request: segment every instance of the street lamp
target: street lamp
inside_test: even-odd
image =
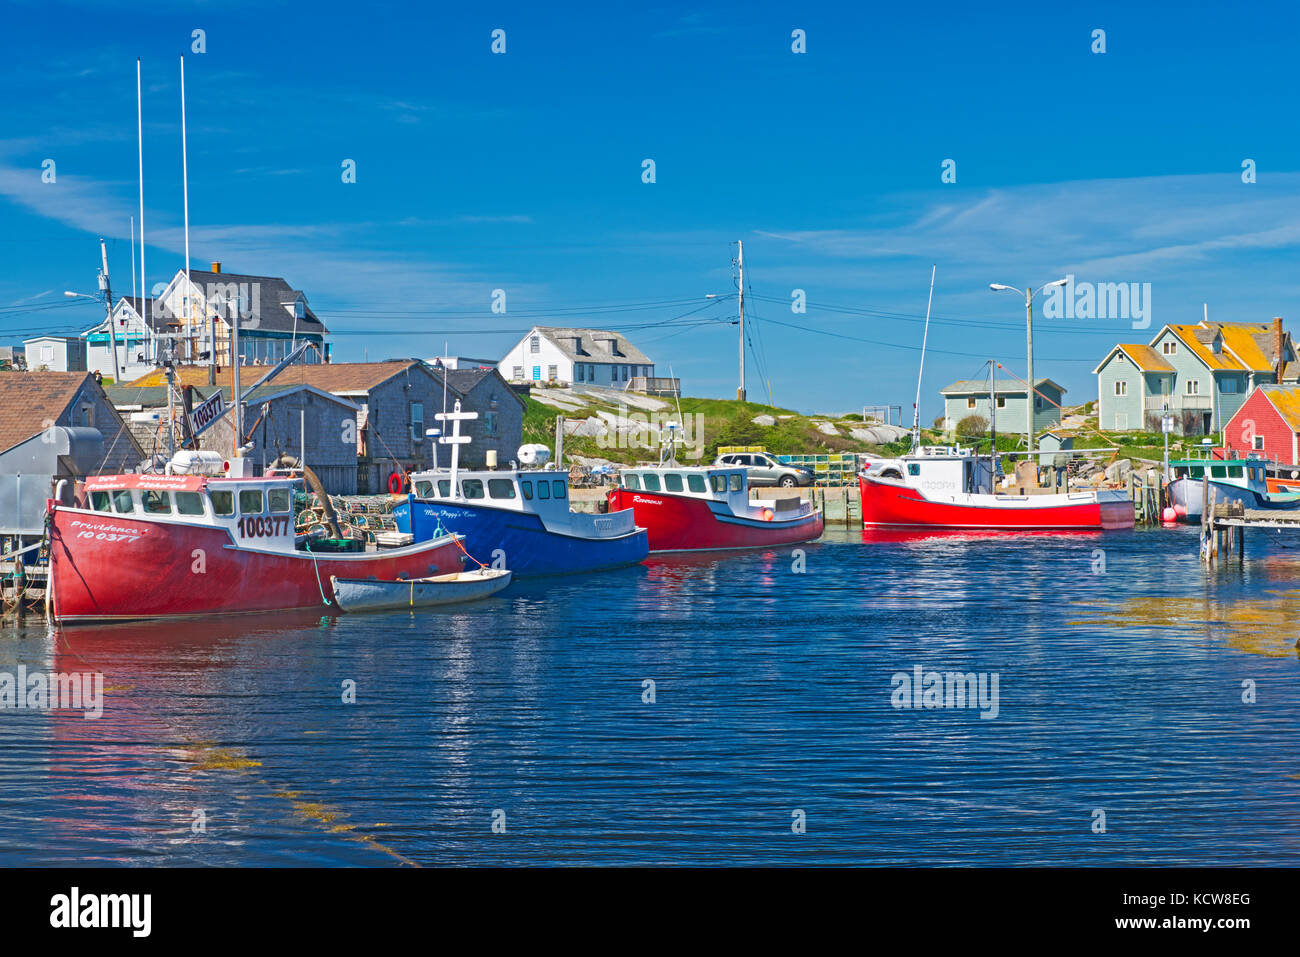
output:
[[[1048,288],[1062,286],[1067,283],[1067,279],[1061,279],[1041,285],[1037,290],[1027,287],[1024,291],[1026,307],[1028,383],[1027,397],[1028,401],[1026,435],[1028,456],[1034,456],[1034,417],[1036,398],[1036,384],[1034,374],[1033,329],[1033,311],[1032,302],[1034,295]],[[990,290],[997,291],[1021,292],[1018,288],[1004,284],[990,283]]]
[[[110,337],[114,382],[121,385],[121,376],[119,372],[115,331],[113,322],[111,302],[107,291],[102,295],[89,295],[68,290],[63,294],[69,298],[84,298],[105,304],[107,313],[107,321]],[[106,282],[101,275],[101,283]]]

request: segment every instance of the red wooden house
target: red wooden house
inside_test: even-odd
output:
[[[1223,431],[1223,446],[1244,453],[1253,452],[1281,464],[1300,465],[1300,386],[1265,384],[1256,388],[1226,424]]]

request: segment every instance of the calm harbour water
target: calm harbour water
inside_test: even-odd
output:
[[[516,583],[496,599],[452,609],[337,618],[266,618],[70,629],[53,635],[39,619],[0,628],[0,670],[103,671],[107,692],[101,720],[66,712],[0,711],[0,864],[172,865],[623,864],[1300,864],[1300,663],[1294,646],[1300,617],[1300,542],[1251,533],[1246,566],[1205,573],[1198,564],[1194,528],[1085,535],[878,537],[840,530],[805,548],[801,574],[790,550],[651,559],[645,566],[600,575]],[[991,721],[974,709],[894,709],[892,675],[927,669],[997,674],[1000,709]],[[347,680],[356,681],[356,704],[341,701]],[[795,811],[806,815],[806,833],[792,832]],[[1242,702],[1245,680],[1254,681],[1255,703]],[[654,680],[654,703],[643,702],[645,680]],[[1093,833],[1097,810],[1104,811],[1106,833]],[[201,809],[207,830],[191,828]]]

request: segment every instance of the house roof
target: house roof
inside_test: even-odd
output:
[[[1158,372],[1163,373],[1175,371],[1174,367],[1149,345],[1141,344],[1117,344],[1100,364],[1093,370],[1094,374],[1098,373],[1106,364],[1117,350],[1123,352],[1141,372]]]
[[[570,359],[594,363],[613,363],[654,364],[652,360],[628,341],[626,337],[613,331],[570,327],[550,327],[536,326],[537,331],[546,337]],[[597,342],[601,339],[614,339],[616,352],[611,354]],[[576,349],[573,339],[579,340]]]
[[[987,396],[990,390],[988,379],[976,380],[959,380],[939,391],[943,395],[959,395],[974,394]],[[1011,394],[1024,394],[1027,390],[1025,384],[1019,380],[1000,378],[995,380],[994,391],[998,393]],[[1038,378],[1035,383],[1035,388],[1041,391],[1043,385],[1049,385],[1064,394],[1066,390],[1057,383],[1047,378]]]
[[[507,383],[496,368],[467,368],[465,369],[443,369],[437,370],[444,373],[451,388],[463,395],[467,395],[486,378],[495,377],[505,392],[515,399],[523,408],[528,404]]]
[[[92,373],[86,372],[15,372],[0,373],[0,451],[5,451],[39,434],[48,423],[58,420],[88,383],[95,389]]]
[[[363,394],[394,377],[415,367],[442,383],[438,373],[420,360],[409,359],[367,363],[294,364],[281,371],[268,385],[273,384],[279,389],[298,384],[310,385],[329,393],[348,395]],[[205,366],[184,366],[175,368],[177,385],[189,385],[205,389],[208,384],[209,367]],[[123,388],[161,386],[166,384],[165,371],[160,369],[151,371]],[[242,366],[241,371],[241,385],[246,382],[250,385],[272,368],[268,366]],[[217,369],[217,384],[227,388],[232,384],[230,367]],[[462,397],[454,383],[448,381],[451,391]]]
[[[106,394],[115,407],[139,406],[145,409],[163,408],[168,404],[167,388],[163,386],[140,386],[127,385],[105,387]],[[245,400],[247,404],[254,405],[299,391],[305,390],[341,405],[355,409],[357,405],[347,399],[312,386],[293,382],[280,382],[274,379],[247,394]],[[196,403],[210,397],[219,389],[228,405],[231,400],[234,389],[229,385],[213,387],[206,384],[195,385]]]
[[[1267,322],[1233,322],[1203,321],[1198,324],[1171,324],[1166,327],[1211,371],[1243,371],[1272,372],[1276,364],[1272,324]],[[1222,349],[1218,354],[1213,351],[1212,345],[1216,337],[1221,339]],[[1163,328],[1152,344],[1164,333]]]
[[[1267,384],[1259,386],[1259,390],[1276,410],[1293,432],[1300,432],[1300,386],[1294,385],[1286,385]]]

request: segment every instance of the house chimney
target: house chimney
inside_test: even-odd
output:
[[[1273,317],[1273,347],[1275,363],[1275,380],[1279,385],[1282,381],[1286,363],[1284,359],[1282,321],[1281,317]]]
[[[221,273],[221,268],[222,264],[219,262],[212,262],[211,267],[211,272],[217,274]]]

